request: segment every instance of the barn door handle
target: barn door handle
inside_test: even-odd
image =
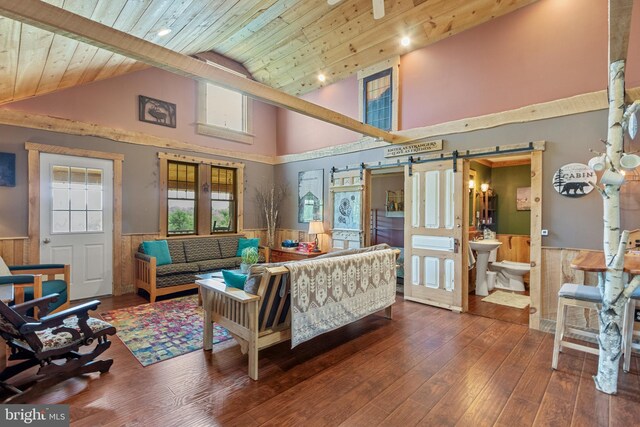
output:
[[[45,238],[44,240],[43,238],[43,243],[45,244],[49,244],[51,242],[50,238]]]
[[[456,255],[459,251],[460,245],[460,243],[458,239],[454,239],[454,251],[453,251]]]

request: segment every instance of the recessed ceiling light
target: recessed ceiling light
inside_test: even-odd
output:
[[[157,33],[158,36],[162,37],[167,35],[172,32],[172,30],[168,28],[166,28],[159,30]]]
[[[325,82],[326,78],[326,76],[324,74],[320,73],[317,77],[320,82]]]
[[[407,36],[403,36],[400,42],[402,46],[406,47],[410,45],[411,41],[409,37]]]

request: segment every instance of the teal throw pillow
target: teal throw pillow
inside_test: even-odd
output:
[[[234,288],[243,289],[247,276],[247,274],[241,273],[236,271],[226,270],[222,270],[222,274],[226,285]]]
[[[238,249],[236,253],[237,258],[242,256],[242,251],[247,248],[252,247],[253,247],[257,250],[258,250],[259,244],[259,238],[252,238],[248,239],[244,238],[240,238],[238,242]]]
[[[145,254],[152,256],[156,258],[156,265],[159,266],[173,263],[169,251],[168,245],[166,240],[159,240],[157,241],[143,241],[142,243]]]

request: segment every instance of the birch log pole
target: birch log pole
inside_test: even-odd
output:
[[[597,374],[594,378],[597,389],[608,394],[616,394],[620,358],[623,350],[622,323],[626,305],[632,292],[640,283],[640,277],[634,278],[625,289],[624,274],[624,255],[629,232],[624,230],[621,235],[620,216],[620,184],[605,184],[602,192],[604,208],[604,251],[607,270],[598,282],[603,301],[602,307],[599,313],[599,361]],[[621,60],[609,64],[609,107],[607,144],[606,151],[609,162],[608,169],[617,174],[620,170],[620,160],[623,148],[625,120],[628,120],[629,114],[625,118],[624,84],[625,60]]]

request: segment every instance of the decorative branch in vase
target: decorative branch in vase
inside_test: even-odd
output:
[[[267,246],[271,248],[275,247],[276,230],[281,218],[279,214],[280,212],[280,207],[287,193],[287,188],[281,185],[273,184],[273,185],[256,189],[256,200],[259,210],[261,219],[266,226],[267,230]]]

